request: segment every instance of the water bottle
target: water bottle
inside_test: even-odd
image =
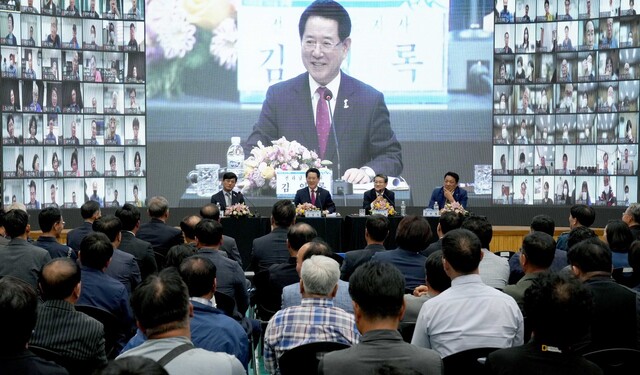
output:
[[[433,209],[435,212],[439,213],[439,206],[438,202],[434,202]]]
[[[227,171],[235,173],[237,175],[238,179],[242,179],[244,174],[244,152],[242,147],[240,144],[240,137],[232,137],[230,146],[227,153]]]
[[[406,216],[406,206],[405,201],[401,201],[401,216]]]
[[[222,217],[224,217],[224,210],[221,210],[221,207],[219,202],[216,202],[216,206],[217,206],[219,212],[219,216]]]

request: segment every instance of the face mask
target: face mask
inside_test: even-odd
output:
[[[545,142],[547,140],[548,136],[547,132],[543,132],[542,138]]]
[[[522,137],[526,137],[527,134],[526,129],[521,129],[521,135]]]
[[[499,108],[502,110],[505,110],[506,108],[506,103],[504,102],[500,102]]]
[[[548,106],[547,105],[547,99],[546,95],[543,95],[541,99],[541,105],[544,107]]]
[[[508,135],[508,133],[507,129],[502,129],[501,134],[501,135],[503,139],[507,139]]]
[[[526,164],[524,163],[520,163],[520,169],[525,169],[526,168]]]
[[[586,108],[587,106],[587,99],[584,99],[584,97],[581,101],[581,106],[582,108]]]
[[[587,62],[587,64],[588,74],[590,75],[592,71],[593,67],[593,63],[591,62]]]
[[[607,105],[610,107],[613,103],[613,98],[609,96],[607,98]]]
[[[582,192],[582,200],[586,200],[587,198],[587,192]]]
[[[584,132],[586,137],[590,137],[589,136],[590,133],[589,128],[585,128],[585,132]]]
[[[568,191],[565,187],[563,190],[563,195],[566,196],[568,192]]]

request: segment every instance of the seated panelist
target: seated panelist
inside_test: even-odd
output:
[[[240,203],[246,203],[242,194],[233,190],[237,182],[237,175],[232,172],[226,172],[223,176],[223,189],[211,197],[211,203],[215,204],[219,204],[221,212],[223,211],[229,206]]]
[[[335,204],[332,199],[330,192],[318,186],[320,178],[320,171],[316,168],[311,168],[306,171],[306,179],[308,187],[297,190],[294,200],[294,204],[296,205],[303,203],[310,203],[324,211],[331,213],[335,212]]]
[[[458,186],[459,176],[457,173],[449,171],[444,175],[444,186],[434,189],[431,196],[428,207],[432,209],[436,201],[441,209],[444,207],[447,202],[452,204],[456,202],[460,203],[466,209],[468,199],[467,192]]]
[[[363,208],[369,212],[371,210],[371,206],[374,201],[385,199],[390,205],[395,207],[395,194],[391,191],[386,188],[388,181],[388,177],[382,174],[377,174],[374,178],[374,188],[365,192],[363,198]]]

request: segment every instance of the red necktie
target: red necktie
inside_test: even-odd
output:
[[[315,189],[312,189],[311,192],[311,204],[315,206],[316,200]]]
[[[316,128],[318,137],[319,145],[319,158],[324,159],[328,139],[331,126],[328,107],[327,102],[324,97],[325,87],[319,87],[316,91],[319,95],[316,111]]]

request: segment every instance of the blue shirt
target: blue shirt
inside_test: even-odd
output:
[[[48,251],[52,259],[54,258],[65,257],[69,258],[76,262],[77,256],[74,250],[67,246],[60,244],[55,237],[40,236],[36,242],[34,242],[34,245],[42,248]]]

